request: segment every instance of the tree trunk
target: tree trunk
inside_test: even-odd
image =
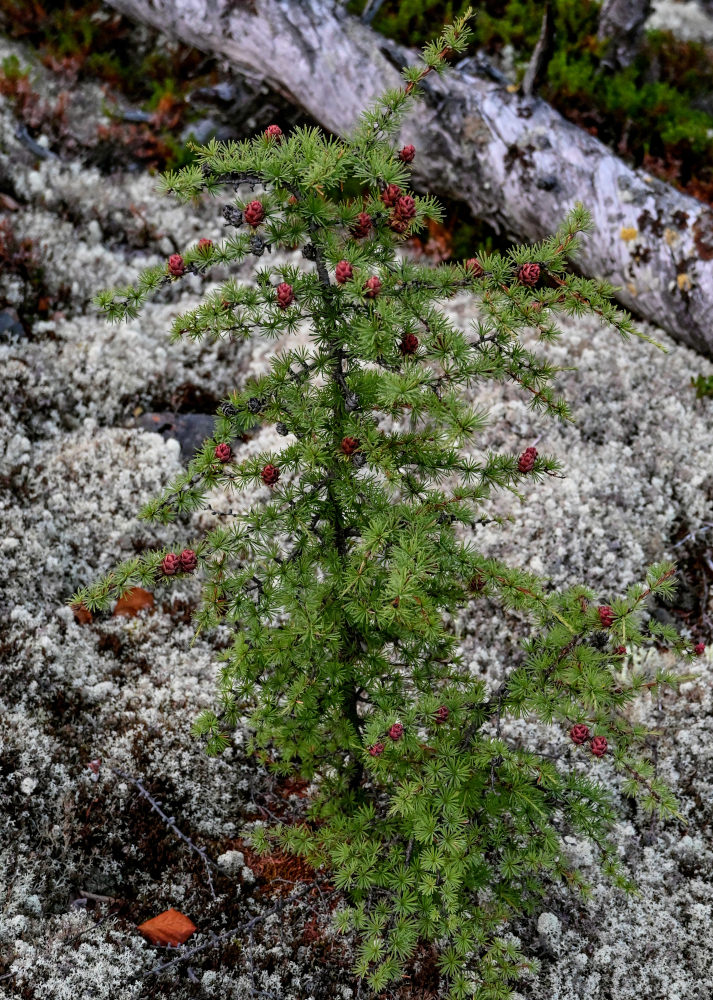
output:
[[[604,0],[601,9],[598,30],[599,41],[609,41],[608,49],[603,60],[604,65],[614,70],[627,67],[632,63],[639,49],[645,22],[651,12],[651,0]]]
[[[622,287],[616,294],[623,305],[699,351],[713,356],[713,209],[640,171],[631,169],[595,138],[566,121],[544,101],[509,92],[479,57],[463,60],[443,77],[432,74],[424,79],[425,101],[419,101],[403,124],[402,139],[417,145],[413,177],[414,187],[466,202],[473,214],[507,235],[531,242],[548,235],[576,201],[582,201],[592,214],[596,231],[585,241],[577,264],[583,272]],[[401,86],[400,66],[417,60],[418,54],[387,40],[350,15],[336,0],[303,0],[299,3],[271,0],[110,0],[111,6],[203,50],[222,56],[244,74],[263,79],[334,133],[348,135],[362,109],[386,89]]]

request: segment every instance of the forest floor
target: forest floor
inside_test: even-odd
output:
[[[74,154],[41,159],[16,137],[17,122],[9,103],[0,106],[0,172],[5,246],[12,244],[16,268],[0,274],[0,290],[9,304],[0,315],[0,553],[0,995],[28,1000],[112,1000],[273,997],[288,1000],[355,998],[351,945],[329,929],[330,900],[316,893],[276,910],[278,899],[312,874],[289,859],[258,860],[246,843],[252,823],[300,813],[307,790],[298,782],[275,782],[243,748],[243,733],[221,758],[208,759],[189,729],[199,710],[213,705],[217,652],[230,641],[227,628],[194,639],[191,619],[198,591],[191,581],[147,597],[140,613],[78,620],[66,603],[73,591],[133,552],[198,536],[217,516],[205,512],[165,529],[137,520],[137,510],[181,469],[192,449],[211,428],[211,414],[233,386],[265,368],[274,343],[168,344],[172,317],[194,306],[222,275],[184,280],[155,299],[130,323],[109,327],[90,304],[97,290],[134,279],[140,270],[204,236],[217,240],[224,234],[218,201],[188,209],[156,196],[155,179],[142,172],[84,167],[81,136],[91,134],[101,117],[101,92],[85,83],[73,99]],[[713,992],[713,694],[713,605],[713,398],[696,398],[690,379],[713,374],[713,364],[644,325],[669,353],[637,340],[626,343],[593,320],[563,319],[564,337],[549,350],[576,421],[563,427],[531,412],[514,386],[485,385],[478,397],[491,410],[491,424],[476,447],[519,451],[530,443],[564,461],[566,478],[537,486],[526,504],[499,496],[491,508],[513,519],[502,528],[487,526],[478,537],[483,550],[551,577],[555,586],[584,581],[609,599],[640,578],[651,561],[675,557],[681,566],[681,593],[667,615],[691,635],[710,644],[691,681],[657,699],[645,698],[631,711],[658,733],[650,739],[659,770],[678,794],[685,823],[652,824],[623,796],[604,762],[599,775],[621,801],[615,839],[640,888],[640,896],[625,898],[601,879],[590,846],[573,839],[565,847],[593,883],[593,899],[588,905],[555,887],[542,910],[512,927],[528,952],[542,959],[542,974],[518,987],[527,1000],[703,1000]],[[454,622],[473,670],[493,685],[516,657],[529,623],[480,601]],[[206,944],[204,952],[157,976],[150,970],[175,954],[147,944],[136,925],[174,906],[199,928],[184,947]],[[406,982],[388,996],[416,1000],[438,996],[433,954],[423,951]],[[46,318],[22,326],[18,314],[30,270]],[[214,865],[174,835],[133,780],[140,781]],[[476,318],[471,301],[463,296],[442,306],[464,329]],[[264,428],[239,445],[241,457],[270,446],[273,431]],[[555,752],[565,749],[566,737],[554,729],[536,733]],[[0,40],[0,57],[23,51],[17,44]],[[215,948],[210,940],[231,927],[239,931]],[[236,272],[241,281],[253,281],[251,259]],[[527,741],[532,728],[522,723],[512,734]],[[296,252],[278,258],[310,266]]]

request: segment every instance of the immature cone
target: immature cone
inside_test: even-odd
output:
[[[419,342],[418,337],[414,334],[410,332],[403,335],[402,339],[399,345],[400,352],[405,355],[413,355],[417,350],[419,346]]]
[[[168,553],[161,562],[161,568],[164,575],[171,576],[178,572],[181,567],[181,562],[179,557],[174,553]]]
[[[395,741],[400,740],[403,734],[404,728],[401,723],[395,723],[390,727],[388,735],[391,739]]]
[[[238,227],[242,225],[243,219],[243,213],[234,206],[229,204],[228,204],[223,207],[223,216],[228,224]]]
[[[381,284],[380,279],[376,276],[372,276],[365,282],[364,289],[366,298],[375,299],[379,294],[381,290]]]
[[[616,647],[615,647],[613,651],[615,655],[625,655],[626,653],[626,648],[624,645],[620,645]]]
[[[408,223],[395,215],[394,215],[389,218],[388,224],[392,231],[400,235],[403,235],[408,227]]]
[[[481,574],[477,573],[469,580],[469,589],[473,592],[477,593],[481,592],[485,589],[486,583],[485,577]]]
[[[536,285],[540,277],[540,266],[536,263],[525,263],[518,269],[517,276],[518,280],[523,284],[531,287]]]
[[[277,143],[281,143],[283,137],[283,133],[280,127],[275,124],[271,124],[265,129],[264,134],[267,138],[271,139],[276,140]]]
[[[466,270],[471,273],[476,278],[482,277],[485,272],[482,266],[477,258],[471,258],[466,260],[465,265]]]
[[[254,227],[258,226],[263,220],[265,216],[265,212],[262,203],[258,200],[253,200],[244,208],[244,218],[246,223]]]
[[[345,260],[338,261],[335,271],[335,279],[338,284],[343,284],[351,280],[353,276],[353,270],[351,264]]]
[[[570,736],[573,742],[577,745],[581,745],[588,741],[590,737],[590,729],[584,724],[575,724],[570,731]]]
[[[449,719],[450,711],[447,706],[441,705],[434,714],[437,723],[444,723]]]
[[[350,456],[359,448],[360,441],[353,437],[347,436],[342,439],[340,447],[342,451],[345,455]]]
[[[694,647],[694,651],[696,655],[701,656],[704,654],[706,648],[704,642],[698,642]]]
[[[381,742],[377,742],[369,748],[369,753],[372,757],[376,757],[381,755],[385,749],[385,745]]]
[[[413,161],[415,154],[415,149],[414,145],[410,144],[403,147],[399,152],[398,157],[402,162],[406,163],[410,163]]]
[[[286,424],[282,422],[278,422],[275,428],[277,433],[283,436],[287,435],[289,433],[289,429]]]
[[[278,285],[276,290],[277,298],[277,303],[280,308],[285,309],[293,302],[295,297],[292,286],[288,283],[284,282]]]
[[[198,242],[197,246],[198,250],[209,249],[213,246],[212,240],[205,238],[201,238]]]
[[[609,628],[614,622],[614,614],[613,609],[609,606],[598,606],[598,613],[601,625],[605,628]]]
[[[518,470],[522,473],[529,473],[533,468],[538,454],[536,448],[532,447],[529,447],[520,455],[518,463]]]
[[[401,188],[395,184],[389,184],[382,193],[381,198],[382,202],[388,207],[394,207],[401,194]]]
[[[278,468],[272,464],[268,464],[261,470],[261,476],[262,480],[266,485],[271,486],[276,484],[280,477],[280,472]]]
[[[195,551],[188,549],[184,549],[180,555],[180,562],[182,570],[187,573],[193,572],[197,566],[197,557]]]
[[[362,211],[357,216],[355,221],[350,230],[352,236],[357,239],[367,237],[372,228],[373,224],[372,217],[367,213]]]
[[[216,459],[222,463],[226,463],[230,461],[232,457],[232,451],[230,445],[226,443],[221,443],[216,446],[214,454]]]
[[[175,276],[180,276],[184,274],[185,270],[185,265],[182,256],[179,254],[172,254],[168,260],[168,269],[170,273]]]
[[[394,207],[395,215],[400,219],[407,222],[414,218],[416,214],[416,207],[414,199],[408,195],[402,195],[397,201]]]
[[[263,409],[263,404],[261,400],[256,397],[250,397],[248,401],[248,410],[253,414],[257,414]]]
[[[597,736],[592,739],[590,746],[591,753],[597,757],[601,757],[605,755],[608,748],[608,742],[606,738],[602,736]]]

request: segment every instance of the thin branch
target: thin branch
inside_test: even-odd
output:
[[[159,803],[144,786],[140,780],[117,768],[111,767],[112,772],[118,776],[132,783],[143,797],[177,837],[183,841],[189,848],[200,856],[205,865],[210,891],[213,899],[217,899],[211,874],[211,869],[218,870],[216,863],[209,857],[205,850],[199,847],[185,834],[176,826],[174,817],[170,817],[164,812]]]
[[[249,934],[253,927],[282,910],[286,904],[297,900],[304,896],[314,888],[317,880],[315,880],[284,899],[280,899],[272,908],[252,918],[242,926],[232,928],[217,935],[213,933],[209,941],[191,948],[175,958],[157,965],[141,975],[134,976],[131,981],[153,975],[157,975],[186,961],[191,959],[197,955],[214,948],[233,937]]]
[[[522,91],[525,96],[531,97],[542,80],[554,48],[555,36],[555,27],[551,0],[545,0],[545,5],[540,34],[524,78],[522,86]]]

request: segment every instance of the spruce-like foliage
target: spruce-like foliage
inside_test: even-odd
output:
[[[546,582],[482,554],[470,539],[495,490],[521,495],[561,469],[555,456],[486,453],[467,458],[462,447],[486,426],[486,413],[473,399],[484,380],[513,381],[528,395],[531,408],[570,420],[567,404],[553,390],[557,369],[519,339],[529,329],[544,345],[558,337],[557,316],[595,313],[624,337],[634,333],[630,318],[612,305],[610,286],[571,274],[565,267],[589,221],[578,206],[554,236],[537,245],[436,269],[398,260],[395,247],[441,213],[435,198],[408,195],[410,150],[399,156],[391,142],[426,73],[443,71],[448,55],[464,51],[469,35],[466,14],[423,50],[423,65],[403,70],[404,86],[382,95],[346,139],[327,138],[315,127],[195,148],[195,163],[163,177],[163,189],[185,202],[234,186],[246,193],[222,209],[234,232],[220,244],[204,243],[143,272],[137,286],[102,292],[96,301],[113,322],[137,315],[148,296],[183,275],[237,262],[273,246],[301,246],[308,265],[260,268],[255,289],[229,279],[200,306],[175,320],[173,336],[285,335],[309,318],[310,345],[273,356],[268,373],[237,389],[221,407],[215,433],[166,492],[143,509],[143,516],[163,523],[205,506],[209,491],[270,487],[269,499],[212,531],[179,557],[159,550],[130,560],[72,599],[98,610],[134,585],[155,586],[200,566],[204,582],[197,627],[231,624],[235,639],[221,658],[219,711],[199,716],[194,731],[218,754],[247,712],[253,747],[276,773],[313,779],[316,789],[305,821],[256,831],[253,840],[262,851],[276,844],[329,871],[349,903],[335,915],[340,929],[359,938],[356,972],[377,992],[402,975],[420,940],[437,942],[451,998],[501,999],[530,963],[504,935],[508,917],[528,910],[554,879],[586,894],[587,885],[562,852],[563,833],[591,837],[606,873],[623,889],[631,885],[607,836],[615,809],[598,776],[607,768],[623,775],[623,789],[658,816],[676,815],[675,802],[643,753],[644,728],[629,721],[626,705],[641,693],[677,677],[633,668],[628,654],[653,641],[691,657],[691,645],[645,612],[650,599],[672,596],[674,567],[660,563],[622,597],[605,605],[584,585],[556,593]],[[450,622],[458,610],[485,597],[531,617],[534,629],[519,661],[492,692],[466,667]],[[284,448],[241,461],[228,445],[246,431],[269,422],[284,436]],[[562,750],[555,758],[508,735],[508,719],[539,720]],[[437,308],[458,292],[472,294],[480,319],[464,332]]]

